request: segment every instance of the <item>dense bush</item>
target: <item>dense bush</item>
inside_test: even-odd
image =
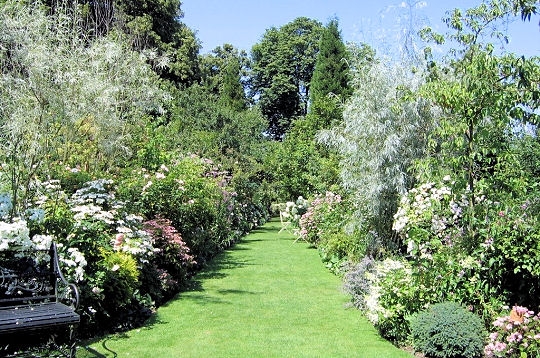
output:
[[[366,310],[365,297],[369,292],[371,284],[368,273],[374,268],[375,261],[371,256],[366,256],[358,263],[349,263],[344,278],[344,288],[347,293],[351,295],[353,305],[361,310]]]
[[[220,171],[212,161],[194,156],[178,159],[167,165],[162,165],[157,172],[149,172],[144,169],[133,171],[120,185],[120,194],[122,198],[129,202],[134,211],[142,213],[146,218],[162,217],[170,220],[172,224],[179,232],[200,265],[225,247],[229,245],[229,240],[231,213],[235,205],[235,194],[229,191],[227,174]]]
[[[424,301],[415,285],[412,269],[409,263],[403,260],[388,258],[382,261],[374,261],[367,257],[362,263],[350,270],[346,277],[347,281],[346,289],[354,293],[354,304],[363,309],[367,317],[379,331],[382,336],[397,343],[403,343],[407,340],[409,333],[409,324],[406,318],[423,308]]]
[[[342,269],[342,265],[347,261],[358,261],[361,257],[365,255],[367,246],[364,233],[360,234],[358,226],[350,225],[351,207],[349,201],[345,200],[339,195],[332,192],[326,192],[326,195],[318,195],[312,200],[304,214],[301,215],[298,221],[299,228],[296,233],[299,238],[318,248],[320,254],[323,261],[329,269],[336,273],[340,273]]]
[[[330,231],[340,230],[344,223],[344,218],[341,212],[336,209],[342,201],[341,196],[332,192],[326,192],[326,195],[317,195],[311,202],[307,210],[299,219],[299,229],[298,234],[299,238],[315,246],[316,246],[323,237]]]
[[[429,357],[452,358],[468,358],[481,357],[483,351],[485,331],[481,319],[473,313],[467,310],[457,303],[451,302],[444,302],[432,305],[426,310],[419,313],[412,318],[410,324],[412,341],[415,350],[423,352]]]
[[[189,249],[176,229],[169,219],[157,218],[143,222],[143,229],[150,234],[154,248],[154,254],[149,261],[143,272],[149,271],[150,275],[147,274],[141,285],[141,293],[145,294],[149,294],[156,303],[160,304],[184,287],[191,273],[193,267],[196,263]],[[122,236],[118,235],[114,245],[121,244]],[[152,287],[155,285],[159,287]]]
[[[538,249],[537,233],[539,226],[537,218],[538,200],[532,190],[525,202],[518,199],[505,199],[504,203],[495,201],[480,193],[474,196],[470,191],[458,189],[448,176],[439,183],[424,183],[412,189],[401,199],[400,206],[396,214],[393,228],[399,234],[407,248],[408,258],[413,264],[417,285],[432,302],[449,300],[471,305],[483,316],[486,323],[492,321],[500,306],[507,302],[538,305],[538,277],[540,276],[538,258],[530,253]],[[483,218],[478,221],[474,217]]]

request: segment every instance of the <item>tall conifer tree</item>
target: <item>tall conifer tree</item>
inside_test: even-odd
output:
[[[338,20],[333,18],[323,30],[319,46],[319,50],[313,75],[310,85],[311,89],[311,113],[317,117],[314,130],[329,127],[332,121],[340,119],[342,112],[340,108],[339,103],[349,97],[351,93],[351,89],[349,85],[349,75],[347,58],[348,56],[346,48],[342,40],[338,25]]]
[[[246,108],[246,101],[243,87],[240,81],[240,73],[241,67],[238,58],[234,57],[230,57],[227,62],[224,69],[223,80],[220,90],[220,102],[227,107],[237,111],[240,111]]]

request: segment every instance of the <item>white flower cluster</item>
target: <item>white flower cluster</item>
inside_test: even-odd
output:
[[[20,253],[29,250],[48,250],[54,239],[52,235],[34,235],[31,239],[29,236],[29,230],[26,221],[18,218],[11,223],[0,221],[0,251],[4,251],[10,249],[15,249]],[[86,261],[83,255],[75,248],[68,248],[67,253],[68,257],[65,257],[61,244],[59,244],[59,260],[66,265],[66,273],[70,279],[79,281],[83,279],[84,275],[84,268],[86,265]],[[47,254],[35,256],[37,261],[47,261],[51,258]]]
[[[99,179],[85,183],[83,188],[79,189],[73,194],[71,198],[71,202],[75,205],[81,205],[94,204],[100,206],[107,203],[114,203],[115,199],[114,195],[110,189],[111,189],[113,182],[112,180],[103,179]]]
[[[113,247],[116,250],[126,252],[137,258],[142,263],[147,262],[149,257],[153,255],[157,250],[153,245],[152,239],[149,233],[141,229],[144,218],[141,216],[133,214],[128,214],[116,221],[116,228],[117,234],[114,240]]]
[[[60,180],[50,180],[42,182],[38,179],[34,179],[32,182],[32,189],[36,192],[35,197],[33,200],[33,206],[38,208],[42,205],[46,203],[49,198],[54,197],[56,198],[64,194],[61,190]]]
[[[86,205],[82,205],[76,206],[70,209],[74,212],[74,219],[79,223],[84,220],[96,220],[101,221],[109,225],[115,224],[115,211],[106,211],[99,205],[88,204]]]
[[[87,264],[87,262],[83,254],[76,248],[68,248],[66,253],[64,254],[62,249],[62,245],[59,245],[60,252],[59,253],[59,260],[63,265],[65,272],[70,279],[77,281],[83,281],[85,272],[84,269]]]
[[[388,287],[383,284],[385,277],[395,271],[403,270],[405,274],[399,284],[406,285],[412,285],[412,271],[406,262],[388,258],[383,261],[380,261],[375,264],[372,270],[366,272],[365,277],[369,283],[369,288],[368,293],[363,297],[366,317],[374,324],[378,323],[380,317],[389,318],[391,315],[391,311],[384,307],[384,305],[381,301],[381,296],[384,294],[385,290],[394,289],[393,287]],[[399,289],[397,286],[395,289]]]
[[[448,199],[452,194],[451,188],[443,184],[440,188],[436,187],[434,183],[424,183],[420,187],[411,189],[408,193],[401,198],[400,205],[394,217],[393,230],[400,232],[407,227],[408,224],[413,225],[422,220],[433,211],[432,205],[433,206],[445,199]],[[445,228],[444,222],[433,222],[434,226],[439,227],[439,231]]]
[[[19,218],[15,218],[12,223],[8,222],[0,221],[0,251],[4,251],[14,247],[22,249],[30,249],[34,246],[29,236],[29,230],[27,224],[25,220]]]
[[[289,201],[285,203],[281,203],[277,204],[277,208],[279,209],[281,217],[285,219],[291,220],[297,222],[300,218],[302,214],[306,211],[309,206],[309,201],[301,196],[300,195],[296,201],[297,202]]]
[[[449,237],[449,229],[455,229],[459,226],[463,213],[463,208],[468,205],[468,200],[466,195],[462,194],[460,198],[456,199],[451,188],[447,183],[451,184],[449,176],[445,176],[442,183],[437,186],[435,183],[425,183],[416,188],[411,189],[408,193],[401,198],[399,207],[394,217],[393,230],[399,233],[408,244],[408,248],[412,251],[414,244],[409,241],[409,230],[414,227],[420,227],[428,231],[447,243],[451,243],[451,237]]]
[[[157,250],[153,245],[151,236],[146,231],[126,226],[120,226],[116,228],[118,233],[112,241],[115,250],[128,253],[137,258],[139,262],[143,263],[148,262],[148,258],[154,254]]]
[[[41,235],[37,234],[32,237],[32,241],[34,246],[37,250],[48,250],[54,240],[54,237],[50,235]]]

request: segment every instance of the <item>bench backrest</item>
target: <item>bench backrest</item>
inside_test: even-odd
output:
[[[8,250],[0,252],[0,307],[23,305],[35,303],[52,302],[57,301],[57,286],[60,273],[57,267],[58,260],[56,248],[53,242],[49,250]]]

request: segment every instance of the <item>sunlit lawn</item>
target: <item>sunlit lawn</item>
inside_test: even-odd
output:
[[[216,259],[212,265],[196,276],[192,288],[161,308],[145,327],[90,343],[79,348],[78,357],[303,357],[412,357],[379,337],[374,329],[357,310],[345,307],[348,299],[341,291],[340,279],[327,271],[321,263],[316,250],[310,248],[304,243],[295,243],[292,235],[285,233],[278,234],[279,223],[272,222],[248,236],[233,249],[225,252]]]

